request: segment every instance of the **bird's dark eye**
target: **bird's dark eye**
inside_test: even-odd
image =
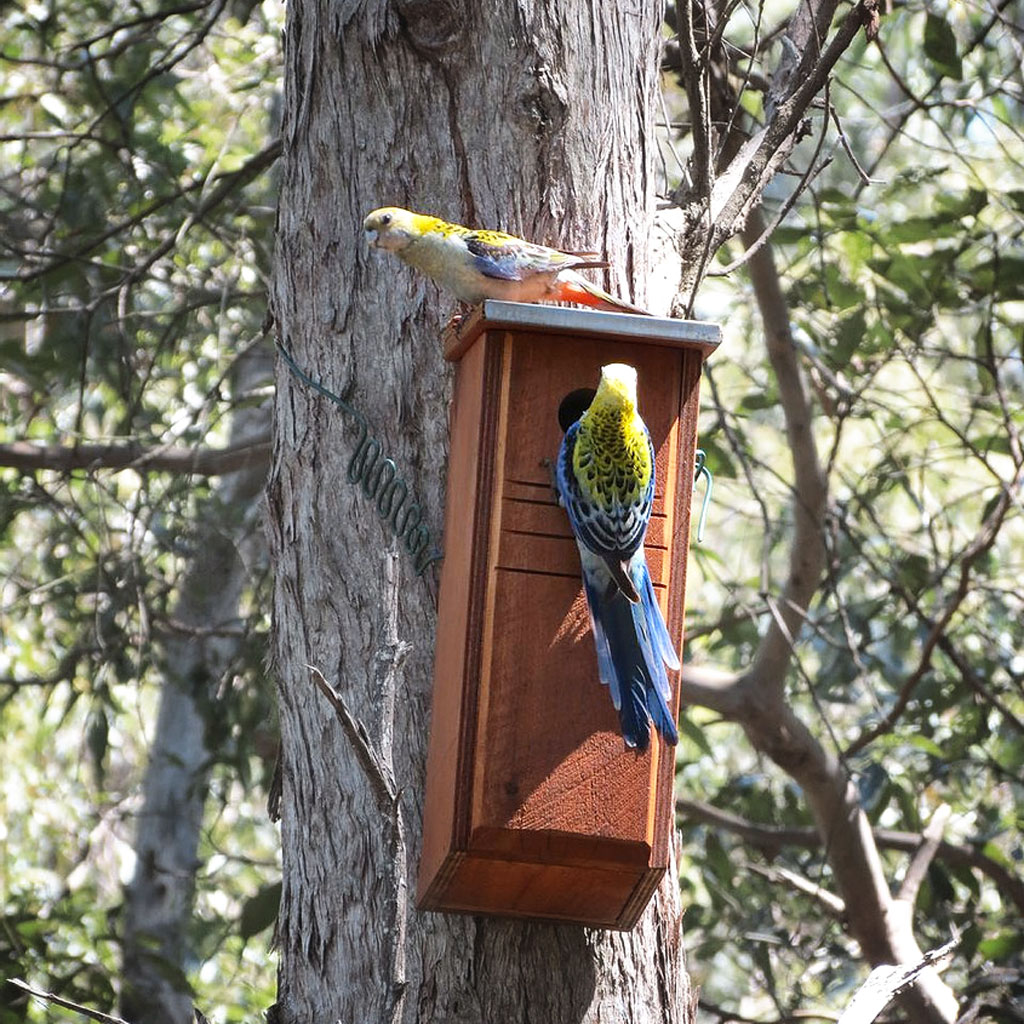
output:
[[[380,222],[382,226],[386,226],[391,223],[392,218],[392,214],[385,214],[380,217]]]

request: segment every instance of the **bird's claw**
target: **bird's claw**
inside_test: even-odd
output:
[[[540,460],[539,465],[548,471],[551,489],[556,502],[559,506],[563,505],[562,497],[558,488],[557,481],[556,466],[555,461],[548,457],[544,457]]]

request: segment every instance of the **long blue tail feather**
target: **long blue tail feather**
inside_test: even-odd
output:
[[[676,670],[680,665],[656,600],[643,549],[643,542],[653,505],[655,452],[648,432],[637,412],[636,369],[617,363],[602,367],[600,384],[588,408],[567,427],[555,468],[556,489],[578,544],[601,681],[608,685],[627,746],[644,749],[649,745],[651,722],[672,745],[678,741],[677,727],[669,708],[671,694],[666,667]]]
[[[601,681],[609,686],[614,705],[619,712],[623,737],[627,745],[642,750],[649,745],[651,721],[671,745],[678,741],[677,728],[668,706],[672,694],[665,666],[678,667],[679,663],[654,596],[653,586],[641,549],[640,556],[630,567],[631,577],[642,600],[638,603],[631,603],[606,573],[592,564],[584,569],[585,592],[590,610]]]

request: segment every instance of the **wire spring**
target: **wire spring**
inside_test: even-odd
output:
[[[703,541],[704,532],[713,486],[713,476],[706,463],[707,456],[704,450],[698,448],[696,452],[694,480],[695,487],[702,477],[706,480],[706,486],[699,515],[696,539],[699,544]]]
[[[429,566],[443,558],[443,554],[434,542],[431,532],[423,521],[423,511],[393,459],[384,455],[383,445],[377,437],[370,435],[367,420],[354,406],[313,379],[299,367],[286,347],[278,340],[277,348],[292,374],[326,398],[355,420],[360,430],[359,438],[346,470],[347,479],[358,486],[366,498],[373,502],[381,519],[396,537],[400,539],[407,554],[413,559],[417,576],[422,576]]]

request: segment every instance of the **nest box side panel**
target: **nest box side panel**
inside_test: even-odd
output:
[[[496,467],[500,480],[488,602],[489,650],[482,662],[481,687],[486,696],[477,737],[472,817],[472,848],[513,857],[553,857],[552,833],[569,834],[556,845],[579,861],[646,864],[660,839],[659,863],[667,862],[667,831],[654,825],[655,795],[672,776],[673,752],[656,735],[645,754],[625,749],[608,690],[600,684],[581,581],[579,557],[564,510],[556,504],[549,463],[556,458],[562,436],[556,414],[563,396],[580,387],[596,386],[602,364],[626,361],[638,369],[640,411],[650,429],[657,453],[655,503],[647,543],[648,562],[663,611],[672,565],[680,563],[668,549],[678,511],[679,413],[683,382],[683,353],[676,347],[516,332],[508,343],[499,434],[506,439]],[[673,636],[680,639],[682,600],[673,577],[670,591],[680,607]],[[686,537],[679,537],[680,558],[685,558]]]
[[[683,657],[685,640],[684,629],[686,581],[699,417],[699,389],[704,355],[698,349],[688,348],[680,351],[677,438],[678,449],[673,459],[667,463],[666,503],[672,506],[671,518],[676,542],[667,553],[669,561],[667,569],[671,584],[667,609],[664,598],[659,592],[659,598],[669,631],[679,656]],[[667,850],[675,823],[674,798],[674,763],[665,763],[658,773],[654,806],[660,810],[655,819],[655,848]],[[674,683],[670,708],[678,722],[680,710],[678,685]]]
[[[482,619],[487,584],[484,561],[489,535],[490,483],[493,473],[495,410],[489,397],[497,391],[496,375],[500,373],[500,350],[483,338],[458,365],[451,416],[444,532],[445,557],[442,568],[436,635],[434,679],[424,812],[424,834],[419,876],[419,901],[423,902],[432,883],[452,851],[465,845],[471,771],[472,727],[476,720],[476,692],[475,683],[481,651]]]

